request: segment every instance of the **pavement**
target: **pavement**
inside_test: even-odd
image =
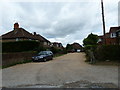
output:
[[[33,62],[25,64],[22,64],[18,65],[3,69],[2,72],[2,87],[10,87],[15,88],[13,87],[26,88],[51,88],[58,88],[56,87],[71,88],[79,87],[86,88],[84,87],[94,88],[98,87],[99,88],[103,87],[104,88],[117,88],[118,86],[118,66],[96,65],[92,65],[85,62],[86,58],[85,57],[85,53],[70,53],[62,56],[58,57],[57,57],[50,61],[46,62]]]

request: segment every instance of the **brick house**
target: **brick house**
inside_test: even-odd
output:
[[[82,46],[78,43],[74,43],[70,45],[73,47],[74,51],[81,50],[82,52]]]
[[[2,36],[2,42],[7,42],[18,41],[29,40],[33,40],[41,42],[42,45],[45,46],[50,46],[51,42],[42,36],[38,34],[37,35],[35,31],[34,34],[30,33],[23,28],[20,28],[18,23],[15,23],[14,25],[14,29],[11,31],[7,33],[2,35],[1,38]]]
[[[118,29],[116,33],[117,39],[117,44],[120,45],[120,29],[119,30]]]
[[[120,35],[120,26],[118,27],[111,27],[108,33],[105,34],[106,45],[118,45],[119,44],[120,46],[119,41],[120,37],[119,39],[120,36],[119,33]],[[98,44],[103,44],[103,36],[98,36],[99,40],[98,39]]]
[[[50,47],[51,46],[51,42],[39,34],[35,34],[37,33],[35,31],[34,33],[33,36],[34,34],[34,39],[41,42],[42,45],[46,47]]]
[[[67,52],[72,52],[83,51],[83,47],[78,43],[74,42],[73,44],[67,44],[66,47]]]
[[[53,41],[52,46],[59,49],[64,49],[63,45],[61,44],[63,43],[54,42]]]

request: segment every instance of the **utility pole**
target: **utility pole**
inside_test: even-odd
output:
[[[103,43],[106,44],[106,40],[105,31],[105,22],[104,15],[104,11],[103,0],[101,0],[101,5],[102,11],[102,15],[103,27]]]

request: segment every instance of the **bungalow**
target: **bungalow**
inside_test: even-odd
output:
[[[11,31],[7,33],[2,35],[1,38],[2,36],[2,42],[7,42],[18,41],[29,40],[33,40],[41,42],[44,46],[50,46],[51,42],[50,41],[46,39],[42,36],[38,34],[37,35],[35,31],[34,34],[30,33],[24,29],[19,27],[19,24],[17,23],[14,24],[14,29]]]
[[[109,32],[105,34],[106,45],[118,45],[119,44],[120,46],[119,42],[120,36],[119,37],[120,31],[120,26],[118,27],[111,27]],[[103,36],[97,36],[99,37],[98,44],[103,44]]]

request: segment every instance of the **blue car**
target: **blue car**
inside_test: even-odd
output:
[[[37,55],[32,57],[33,62],[38,62],[42,61],[47,62],[45,61],[52,60],[53,59],[53,55],[52,51],[41,51],[41,52],[37,54]]]

